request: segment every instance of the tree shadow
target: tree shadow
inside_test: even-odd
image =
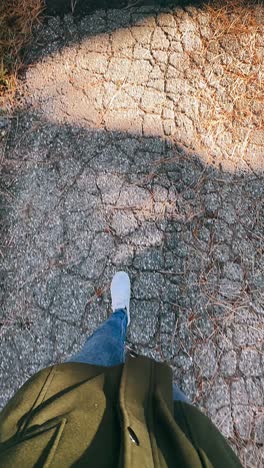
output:
[[[199,159],[158,138],[137,137],[124,132],[104,132],[67,125],[57,125],[45,119],[37,112],[26,111],[19,114],[10,137],[6,161],[8,172],[5,176],[6,210],[5,221],[8,231],[5,237],[6,247],[0,267],[4,273],[1,321],[2,325],[2,391],[6,398],[16,386],[38,369],[77,351],[83,341],[110,313],[109,283],[116,269],[124,269],[130,273],[132,283],[131,325],[127,343],[139,352],[170,363],[176,380],[191,399],[205,403],[216,423],[231,414],[229,399],[224,395],[219,406],[211,406],[210,396],[214,388],[228,389],[229,381],[240,376],[240,370],[234,365],[227,375],[224,366],[226,356],[236,355],[240,330],[244,328],[247,346],[251,345],[252,335],[247,332],[249,324],[255,323],[254,343],[258,348],[261,338],[258,310],[261,305],[261,259],[258,254],[262,229],[260,203],[262,189],[261,180],[253,175],[237,175],[221,172],[203,164]],[[9,379],[11,362],[15,362],[15,380]]]
[[[48,15],[63,15],[69,13],[73,13],[77,15],[89,14],[96,10],[103,9],[120,9],[125,11],[127,8],[131,8],[134,4],[142,8],[143,12],[145,7],[146,16],[148,12],[149,7],[171,7],[193,5],[197,6],[201,4],[201,1],[189,0],[144,0],[136,2],[124,0],[79,0],[75,1],[69,0],[46,0],[46,6],[45,13]]]

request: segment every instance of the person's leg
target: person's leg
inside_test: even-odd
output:
[[[89,337],[81,350],[67,361],[70,362],[80,362],[94,365],[109,366],[114,366],[123,363],[125,359],[125,344],[128,318],[125,310],[119,309],[112,313],[108,320],[95,331],[92,336]]]
[[[91,337],[88,338],[82,349],[68,360],[68,362],[79,362],[110,367],[123,363],[125,358],[125,344],[127,327],[130,321],[129,305],[130,299],[130,281],[127,273],[120,271],[115,274],[111,282],[112,314],[107,321],[96,330]]]
[[[174,384],[173,385],[173,400],[176,401],[183,401],[188,403],[191,404],[191,403],[185,394],[181,391],[179,387]]]

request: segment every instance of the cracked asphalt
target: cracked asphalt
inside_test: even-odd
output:
[[[29,63],[17,99],[17,110],[12,118],[2,119],[0,127],[6,128],[2,199],[0,279],[1,283],[0,350],[0,405],[4,405],[18,387],[40,368],[65,359],[78,350],[86,338],[111,313],[109,285],[115,271],[122,268],[130,274],[132,282],[131,322],[127,345],[139,352],[172,365],[175,381],[193,402],[206,412],[229,440],[246,466],[262,466],[264,427],[263,403],[264,379],[263,373],[264,277],[263,234],[264,221],[263,136],[256,123],[259,115],[257,105],[250,126],[250,138],[244,146],[248,125],[235,132],[236,122],[222,124],[222,111],[230,105],[228,80],[224,77],[218,52],[222,48],[229,57],[246,62],[243,40],[235,49],[217,39],[205,55],[203,40],[216,34],[205,13],[195,7],[170,9],[147,6],[120,10],[100,10],[82,18],[51,18],[35,32],[35,39],[29,51]],[[208,123],[212,122],[215,103],[222,109],[216,133]]]

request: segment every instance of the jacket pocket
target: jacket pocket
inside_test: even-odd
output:
[[[0,464],[1,468],[9,468],[14,466],[18,466],[21,468],[49,468],[53,460],[65,427],[67,420],[65,418],[55,421],[54,420],[48,421],[41,425],[30,426],[22,435],[18,434],[0,445]]]

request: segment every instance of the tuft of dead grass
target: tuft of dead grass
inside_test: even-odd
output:
[[[18,74],[23,66],[23,48],[31,41],[33,26],[39,21],[40,15],[44,8],[44,0],[5,0],[0,2],[0,104],[1,108],[8,100],[10,102],[14,96],[16,88]]]

